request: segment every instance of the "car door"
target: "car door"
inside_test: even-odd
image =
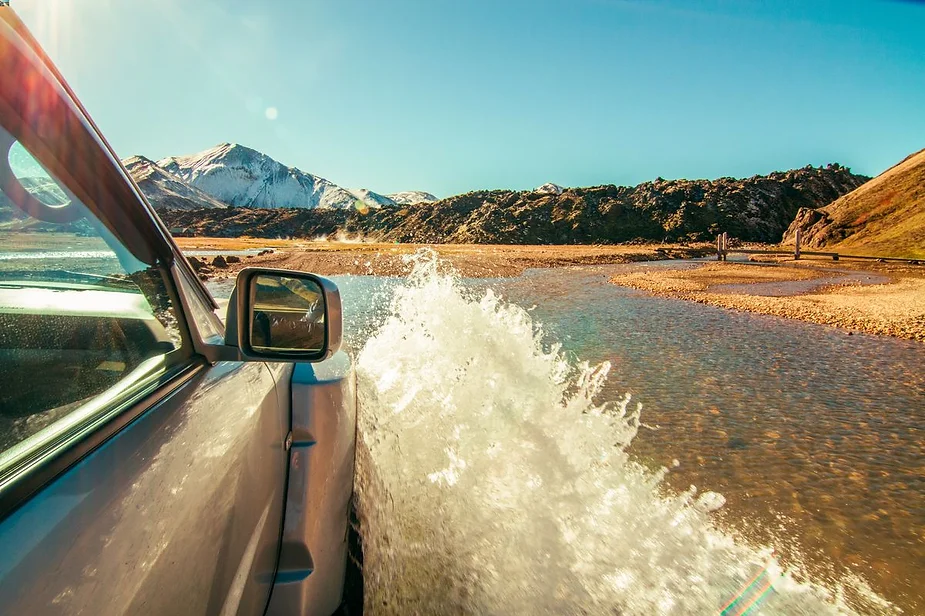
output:
[[[193,351],[197,336],[220,336],[222,326],[213,316],[211,301],[183,263],[131,181],[59,76],[8,7],[0,7],[0,250],[0,490],[0,613],[19,614],[254,614],[265,611],[277,563],[286,483],[290,401],[277,393],[288,373],[281,369],[278,381],[263,362],[220,361],[212,365]]]

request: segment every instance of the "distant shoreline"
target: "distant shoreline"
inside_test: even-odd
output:
[[[610,282],[661,296],[707,304],[728,309],[759,313],[838,327],[847,331],[889,336],[925,342],[925,267],[902,264],[782,258],[762,258],[763,262],[712,262],[679,269],[644,269],[613,275]],[[309,271],[322,275],[358,275],[403,276],[410,273],[412,265],[405,257],[424,247],[434,250],[441,259],[461,276],[482,278],[519,276],[525,269],[620,264],[713,256],[715,249],[711,244],[564,245],[401,244],[246,238],[176,238],[183,251],[213,251],[227,255],[260,249],[264,254],[239,255],[224,266],[212,266],[215,257],[200,257],[195,261],[201,277],[216,280],[234,277],[241,268],[252,265]]]
[[[430,248],[461,276],[485,278],[518,276],[526,269],[627,263],[671,259],[685,259],[708,256],[714,249],[711,244],[565,245],[402,244],[295,240],[267,240],[255,238],[177,238],[177,242],[184,251],[210,250],[233,252],[258,249],[274,251],[268,254],[243,256],[240,261],[223,267],[209,266],[200,271],[201,276],[218,279],[234,276],[241,268],[252,265],[309,271],[322,275],[360,275],[403,276],[411,272],[411,264],[404,258],[422,248]],[[212,257],[198,260],[211,265]]]

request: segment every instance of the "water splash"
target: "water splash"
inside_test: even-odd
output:
[[[652,473],[625,452],[640,427],[640,407],[628,399],[596,402],[611,365],[570,362],[557,344],[545,344],[542,328],[522,308],[505,303],[490,290],[479,298],[464,290],[453,276],[445,273],[432,250],[413,254],[414,273],[394,291],[388,317],[359,353],[360,430],[357,487],[365,553],[366,609],[373,613],[404,614],[799,614],[891,613],[892,608],[857,580],[825,585],[799,580],[800,573],[781,569],[769,548],[751,546],[716,527],[710,513],[724,504],[721,495],[690,490],[671,495],[661,482],[668,469]],[[748,581],[761,579],[760,589]]]
[[[313,237],[310,241],[319,243],[330,242],[346,243],[353,244],[374,243],[376,239],[360,234],[352,235],[342,230],[338,230],[333,235],[321,234]]]

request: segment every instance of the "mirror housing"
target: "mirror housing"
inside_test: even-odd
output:
[[[331,357],[339,350],[342,340],[342,310],[340,294],[335,284],[328,279],[305,272],[255,267],[246,267],[239,272],[227,309],[224,345],[203,344],[202,353],[210,362],[223,361],[294,361],[319,362]]]

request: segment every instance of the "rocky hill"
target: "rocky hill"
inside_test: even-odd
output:
[[[142,156],[134,156],[123,161],[123,163],[153,207],[159,210],[170,209],[179,209],[183,210],[198,209],[227,208],[227,204],[218,200],[188,183],[169,173],[152,161]]]
[[[386,196],[396,204],[405,205],[412,205],[420,203],[428,203],[438,201],[437,197],[432,194],[422,191],[403,191],[405,192],[393,193]]]
[[[370,236],[387,241],[439,243],[499,243],[514,244],[615,243],[638,239],[659,241],[711,240],[720,230],[742,240],[777,242],[800,208],[819,208],[862,185],[869,178],[851,173],[847,168],[834,164],[822,168],[810,167],[743,179],[723,178],[715,180],[657,180],[632,187],[605,186],[547,191],[476,191],[430,203],[365,210],[351,209],[298,211],[241,209],[164,213],[167,224],[181,233],[212,236],[307,237],[343,232]]]
[[[784,243],[793,244],[797,228],[802,229],[802,242],[804,246],[836,248],[844,252],[914,258],[925,258],[925,150],[921,150],[905,159],[879,176],[822,208],[801,208],[784,236]]]
[[[477,191],[442,200],[423,208],[414,208],[399,227],[389,233],[390,238],[407,241],[478,243],[567,243],[620,242],[638,239],[678,241],[711,239],[719,231],[728,231],[733,237],[755,241],[779,241],[783,232],[800,207],[819,207],[855,188],[868,179],[835,164],[825,168],[807,168],[738,180],[731,178],[712,180],[657,180],[632,187],[606,186],[564,189],[561,193],[551,192]]]
[[[368,207],[394,206],[398,203],[389,197],[379,194],[367,189],[349,189],[349,192],[358,200]]]

